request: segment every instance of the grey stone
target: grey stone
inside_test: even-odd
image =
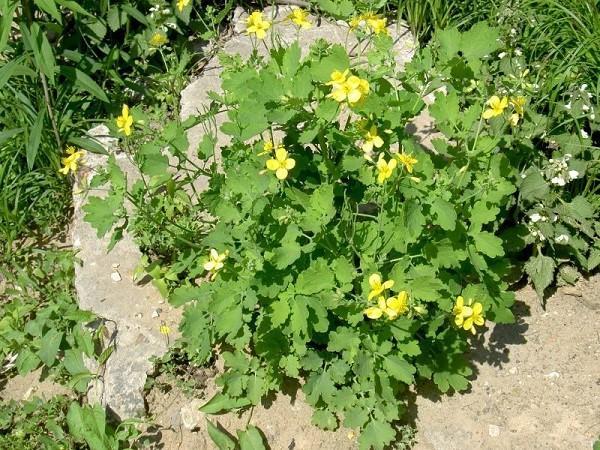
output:
[[[74,187],[74,213],[72,227],[72,241],[81,263],[76,265],[75,284],[80,307],[93,312],[113,328],[106,343],[115,347],[104,367],[94,368],[102,375],[93,382],[88,394],[90,400],[107,406],[122,419],[143,416],[145,412],[143,389],[147,374],[152,368],[151,358],[163,355],[167,349],[166,337],[160,334],[158,324],[149,316],[136,316],[135,311],[158,309],[161,294],[150,284],[142,286],[133,283],[132,276],[141,258],[141,254],[132,237],[126,233],[121,241],[117,243],[111,253],[106,253],[111,233],[99,239],[96,232],[85,220],[83,208],[87,197],[86,186],[95,173],[106,164],[108,156],[88,153],[78,181]],[[96,136],[107,150],[115,154],[117,162],[127,175],[130,182],[136,179],[137,175],[126,154],[117,152],[117,140],[108,136],[109,130],[103,125],[90,130],[89,135]],[[178,322],[178,313],[173,311],[169,321],[172,330]],[[90,194],[102,196],[102,190]]]
[[[183,406],[180,410],[180,417],[182,426],[186,429],[191,431],[200,429],[204,424],[204,413],[200,412],[199,409],[205,402],[205,401],[198,399],[194,399],[189,403]]]

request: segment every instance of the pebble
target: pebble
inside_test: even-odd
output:
[[[509,373],[513,375],[517,374],[518,370],[516,366],[514,367],[512,367],[509,371]]]
[[[560,373],[555,371],[549,373],[545,375],[543,376],[550,379],[558,379],[560,377]]]
[[[118,263],[113,263],[112,266],[113,269],[118,269],[120,266],[120,264]]]
[[[139,319],[141,319],[143,315],[142,314],[141,312],[138,313],[134,316]]]
[[[488,431],[490,436],[492,437],[496,437],[499,436],[500,432],[500,427],[496,425],[490,424],[488,427]]]
[[[117,282],[121,281],[122,279],[120,274],[118,271],[114,271],[111,273],[111,277],[112,281]]]
[[[151,317],[154,318],[160,317],[159,316],[162,311],[160,308],[156,308],[158,309],[153,310]]]

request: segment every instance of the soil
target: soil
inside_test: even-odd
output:
[[[476,341],[471,353],[476,368],[471,390],[459,395],[440,395],[430,386],[422,384],[409,400],[409,420],[417,429],[416,450],[489,449],[589,449],[600,434],[600,293],[600,274],[575,286],[559,288],[547,301],[544,310],[533,289],[528,286],[518,291],[515,312],[518,323],[511,325],[493,325]],[[283,393],[239,417],[233,414],[208,417],[232,434],[249,422],[261,428],[272,450],[357,449],[356,438],[345,429],[326,433],[310,424],[311,408],[302,401],[301,391],[296,391],[297,397]],[[156,432],[154,448],[170,450],[216,449],[206,434],[205,418],[196,410],[217,390],[209,378],[202,397],[194,400],[175,387],[167,393],[154,388],[147,397],[149,411],[159,427]],[[197,431],[189,431],[182,422],[182,408],[195,415]]]

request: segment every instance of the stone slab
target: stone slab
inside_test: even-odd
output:
[[[82,208],[87,203],[87,194],[102,196],[102,191],[88,193],[85,188],[95,173],[107,163],[108,156],[88,153],[78,182],[74,187],[74,212],[71,230],[73,247],[82,263],[75,266],[75,285],[80,307],[93,312],[101,318],[109,331],[108,345],[114,345],[115,349],[104,366],[100,370],[100,378],[91,385],[89,396],[107,406],[122,419],[144,416],[145,412],[143,392],[147,372],[154,369],[150,359],[164,354],[168,350],[167,337],[158,331],[163,320],[175,333],[179,320],[180,312],[169,306],[150,283],[142,286],[133,282],[133,275],[142,255],[132,236],[125,233],[122,240],[117,243],[111,252],[107,253],[111,233],[99,239],[96,232],[84,219],[85,214]],[[133,165],[124,153],[118,153],[117,139],[108,137],[108,128],[100,126],[88,132],[99,140],[108,152],[115,153],[117,162],[130,182],[138,177]],[[162,310],[158,317],[152,317],[152,312]]]

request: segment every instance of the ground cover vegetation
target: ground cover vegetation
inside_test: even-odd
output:
[[[255,52],[248,61],[221,54],[223,94],[213,94],[210,111],[182,122],[178,119],[178,96],[197,57],[188,38],[215,38],[235,4],[205,6],[193,2],[0,2],[0,95],[5,106],[0,113],[0,177],[2,265],[6,287],[0,300],[1,377],[39,369],[73,388],[75,397],[1,405],[0,439],[29,448],[56,448],[56,441],[69,447],[116,448],[139,445],[133,424],[110,424],[99,406],[79,406],[91,375],[83,365],[83,355],[102,361],[111,354],[101,346],[101,331],[82,327],[94,317],[77,309],[72,285],[74,254],[45,245],[69,220],[71,180],[85,163],[85,152],[103,151],[84,131],[104,119],[140,171],[141,181],[129,183],[111,158],[106,172],[94,177],[86,212],[99,234],[131,231],[146,254],[140,267],[171,303],[185,308],[180,347],[188,364],[201,365],[223,357],[227,370],[218,378],[222,391],[202,408],[207,414],[250,407],[291,379],[299,381],[314,412],[313,423],[328,430],[343,425],[356,431],[361,448],[381,448],[408,434],[401,425],[407,387],[429,379],[443,392],[466,390],[472,373],[466,352],[487,321],[511,323],[512,284],[527,275],[541,298],[555,283],[571,283],[600,264],[598,213],[598,59],[600,8],[596,1],[511,0],[492,2],[383,2],[317,1],[312,10],[344,20],[361,42],[359,53],[321,41],[302,59],[297,45],[275,47],[266,58]],[[393,18],[406,20],[422,46],[404,70],[394,67],[386,27]],[[425,108],[425,95],[433,101],[428,107],[442,136],[433,140],[435,152],[424,150],[406,130],[406,125]],[[262,448],[263,438],[254,426],[239,432],[236,440],[211,423],[208,432],[220,448]],[[256,11],[245,27],[258,46],[277,32],[277,24]],[[207,131],[196,152],[204,164],[189,159],[186,130],[200,123]],[[289,19],[301,30],[315,24],[298,8]],[[209,178],[209,190],[200,194],[193,187],[200,176]],[[225,111],[229,120],[218,130],[213,123],[216,111]],[[217,148],[217,132],[230,136],[231,144]],[[107,198],[94,197],[94,189],[110,187]],[[45,429],[34,427],[42,414]]]

